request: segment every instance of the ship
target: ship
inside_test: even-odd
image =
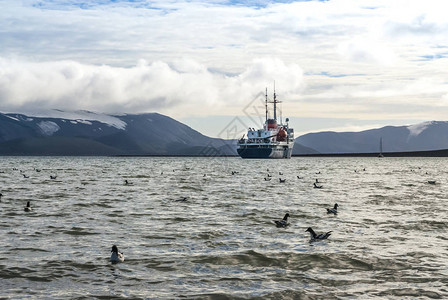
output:
[[[262,129],[249,128],[247,134],[247,138],[244,136],[238,140],[237,151],[241,158],[264,159],[279,159],[283,158],[287,159],[291,157],[294,144],[294,129],[289,127],[289,118],[285,119],[285,124],[277,121],[277,104],[281,102],[277,98],[274,87],[273,101],[268,101],[267,89],[266,88],[265,103],[266,112],[265,117],[265,122]],[[268,103],[273,103],[273,118],[268,118]]]

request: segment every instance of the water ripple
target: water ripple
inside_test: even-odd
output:
[[[294,158],[290,160],[242,160],[238,158],[139,158],[5,157],[0,162],[3,196],[0,203],[0,298],[13,299],[123,299],[249,299],[343,299],[372,298],[405,299],[423,298],[448,299],[447,247],[448,211],[445,192],[446,158]],[[311,226],[318,232],[333,231],[329,239],[312,243],[305,229]],[[125,263],[111,265],[108,260],[113,243],[125,254]],[[273,221],[282,218],[286,211],[291,215],[288,228],[276,228]],[[339,203],[339,215],[328,215],[325,210]],[[32,212],[24,212],[23,206],[31,200]],[[312,188],[316,179],[324,186],[321,190]],[[26,181],[17,170],[23,170],[31,176]],[[429,179],[438,180],[436,185],[426,184]],[[264,180],[268,173],[273,177],[271,181]],[[49,175],[57,175],[57,180],[51,180]],[[280,185],[278,177],[287,180]],[[133,185],[124,185],[125,178]]]

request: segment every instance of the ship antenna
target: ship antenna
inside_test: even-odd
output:
[[[265,110],[266,122],[267,124],[268,116],[268,103],[267,105],[268,101],[267,88],[266,86],[265,102]]]
[[[275,80],[274,83],[274,102],[273,100],[274,106],[274,120],[277,120],[276,115],[276,102],[277,104],[275,89]]]

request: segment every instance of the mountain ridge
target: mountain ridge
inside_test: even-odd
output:
[[[323,154],[354,153],[373,153],[381,151],[379,148],[380,138],[383,142],[383,152],[402,152],[425,151],[448,149],[448,122],[444,121],[428,121],[417,124],[400,126],[388,126],[356,132],[335,132],[329,131],[305,134],[295,140],[306,147],[310,147]]]
[[[44,116],[41,111],[37,117],[18,113],[0,113],[0,154],[5,155],[183,155],[199,155],[203,153],[219,152],[216,154],[227,155],[233,154],[233,141],[207,137],[187,126],[167,116],[156,113],[113,115],[98,114],[86,111],[70,112],[66,114],[62,111],[50,111],[50,116]],[[69,147],[71,137],[84,145],[81,149],[74,144],[72,148]]]
[[[190,156],[236,156],[237,141],[208,137],[186,125],[170,117],[158,113],[124,114],[109,115],[87,111],[72,111],[52,110],[33,113],[0,113],[0,155],[137,155]],[[306,134],[296,138],[292,155],[304,155],[366,153],[379,153],[379,139],[383,138],[383,152],[404,152],[448,149],[448,121],[428,121],[422,123],[404,126],[388,126],[356,132],[337,132],[327,131]]]

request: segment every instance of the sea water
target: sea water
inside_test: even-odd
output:
[[[0,161],[1,197],[0,208],[0,299],[75,299],[96,298],[171,299],[175,298],[198,299],[267,298],[300,299],[364,299],[373,298],[403,299],[425,298],[448,299],[448,211],[447,192],[448,158],[294,158],[287,160],[243,160],[239,158],[188,158],[48,157],[2,157]],[[333,231],[328,240],[312,242],[306,230],[309,226],[317,232]],[[109,263],[111,246],[116,244],[126,260],[118,264]],[[282,218],[287,212],[291,215],[288,228],[277,228],[272,221]],[[326,208],[330,208],[339,203],[338,215],[327,214]],[[23,208],[28,200],[33,210],[26,213]],[[312,188],[317,178],[322,189]],[[287,180],[281,184],[279,178]]]

